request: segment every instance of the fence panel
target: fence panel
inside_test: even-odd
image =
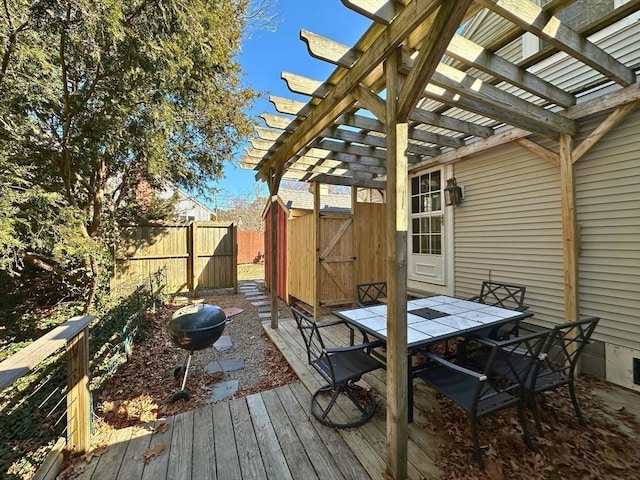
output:
[[[116,252],[116,268],[114,278],[114,287],[131,283],[133,279],[144,278],[159,270],[165,270],[167,283],[166,293],[188,292],[206,289],[237,287],[237,238],[236,225],[232,223],[204,222],[185,223],[142,225],[129,226],[123,229],[121,237],[121,246]]]

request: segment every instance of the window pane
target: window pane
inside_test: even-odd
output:
[[[442,224],[441,223],[441,218],[443,217],[435,216],[430,218],[431,225],[430,226],[430,232],[433,233],[440,233]]]
[[[440,171],[436,171],[431,173],[431,187],[432,185],[431,191],[439,191],[441,186],[441,175]]]
[[[419,197],[417,196],[413,196],[411,199],[411,213],[419,213],[420,211],[419,206],[420,208],[419,201]]]
[[[427,235],[422,235],[420,236],[421,242],[420,240],[421,253],[429,253],[429,236]]]
[[[419,177],[415,177],[411,179],[411,194],[413,195],[417,195],[419,192]]]
[[[429,233],[429,217],[425,217],[427,218],[421,218],[421,232],[424,233]]]
[[[420,232],[420,219],[412,219],[412,233],[415,234]]]
[[[420,236],[418,235],[413,235],[412,238],[412,253],[420,253]]]
[[[431,253],[434,254],[441,254],[441,236],[439,235],[434,235],[431,237],[432,243],[432,249]]]

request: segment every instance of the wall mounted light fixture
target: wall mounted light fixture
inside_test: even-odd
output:
[[[463,188],[457,185],[456,177],[451,178],[447,179],[447,185],[444,190],[445,205],[450,206],[460,206],[464,197],[463,192]]]

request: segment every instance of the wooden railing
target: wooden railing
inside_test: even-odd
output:
[[[10,386],[17,380],[28,373],[44,360],[60,349],[66,346],[67,368],[67,449],[75,454],[83,453],[89,450],[90,444],[90,405],[89,382],[89,324],[96,318],[92,316],[80,316],[72,318],[7,359],[0,363],[0,391]]]

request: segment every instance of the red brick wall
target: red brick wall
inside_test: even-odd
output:
[[[238,255],[237,262],[238,264],[263,262],[265,253],[264,236],[264,232],[260,231],[237,231],[238,243]]]

